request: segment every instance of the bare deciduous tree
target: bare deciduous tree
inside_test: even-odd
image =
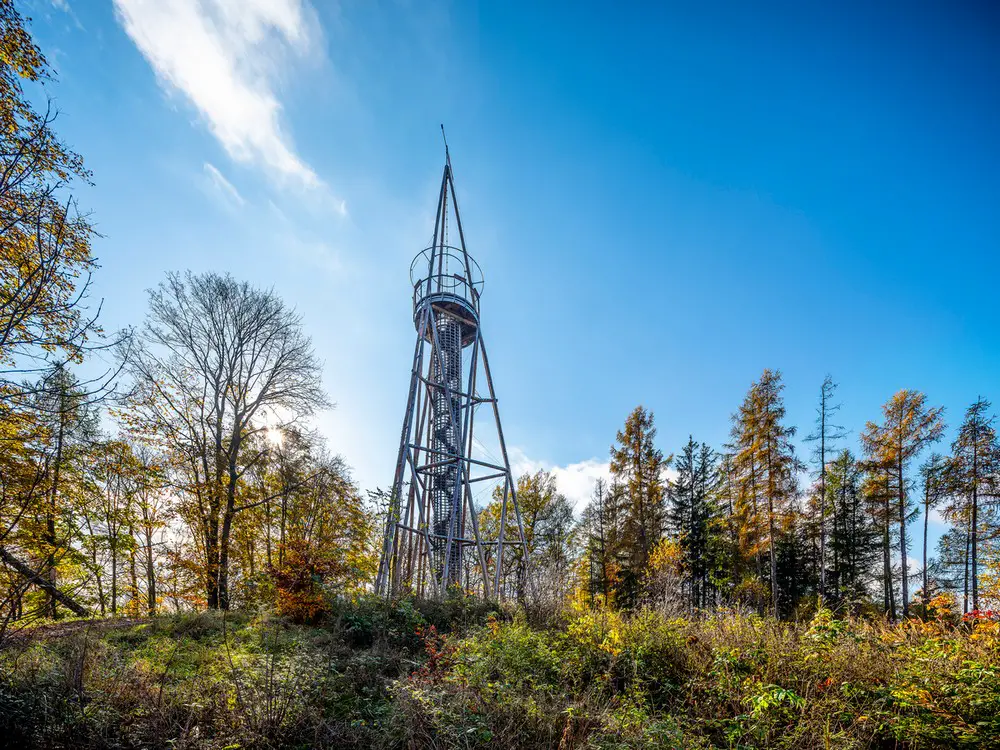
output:
[[[150,296],[150,309],[129,367],[135,379],[133,426],[159,441],[183,466],[181,490],[189,500],[183,514],[197,536],[204,558],[205,591],[208,608],[229,608],[229,554],[234,521],[241,509],[236,501],[240,478],[263,457],[263,451],[251,437],[269,428],[284,428],[328,405],[320,384],[320,366],[307,336],[302,332],[300,317],[272,292],[257,289],[230,276],[211,273],[196,275],[189,272],[183,276],[172,273]]]

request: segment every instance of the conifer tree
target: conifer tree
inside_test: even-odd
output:
[[[896,522],[894,498],[898,496],[893,484],[895,476],[890,467],[883,465],[878,461],[869,459],[864,462],[865,471],[862,489],[867,510],[881,540],[881,571],[879,577],[882,583],[883,609],[886,615],[892,619],[896,619],[896,604],[892,561],[893,537]]]
[[[902,617],[908,617],[908,551],[907,526],[915,513],[916,505],[909,496],[907,471],[910,461],[928,445],[940,439],[944,429],[942,416],[943,408],[928,408],[926,394],[904,388],[896,393],[883,407],[883,424],[868,422],[861,437],[866,454],[891,483],[894,505],[892,512],[898,525],[899,543]]]
[[[862,468],[852,453],[845,449],[829,464],[826,485],[829,506],[832,510],[833,524],[830,531],[829,550],[832,559],[830,591],[838,604],[842,602],[852,605],[868,597],[872,569],[877,563],[880,550],[880,536],[868,510],[865,496],[862,491]]]
[[[945,458],[934,452],[920,468],[922,491],[923,516],[922,575],[922,602],[925,608],[931,598],[930,585],[928,569],[928,549],[929,519],[931,510],[938,506],[946,493],[946,474],[947,464]]]
[[[777,617],[779,609],[779,589],[777,566],[776,542],[783,519],[797,491],[795,474],[799,466],[791,441],[796,429],[784,424],[785,410],[782,394],[783,388],[780,372],[765,369],[759,381],[753,384],[743,405],[734,419],[734,442],[737,448],[736,459],[742,470],[742,482],[752,499],[755,519],[762,510],[766,525],[772,610]],[[763,510],[757,507],[758,492],[763,500]]]
[[[682,568],[687,579],[687,590],[691,607],[695,609],[707,606],[708,600],[712,554],[712,537],[717,514],[714,505],[715,491],[718,484],[718,477],[715,454],[709,446],[697,443],[690,436],[688,441],[677,457],[676,467],[677,477],[670,483],[668,518],[669,528],[679,541]]]
[[[818,519],[819,553],[818,557],[819,573],[819,592],[821,597],[826,598],[827,568],[826,542],[827,538],[827,497],[826,486],[828,457],[834,453],[836,443],[846,435],[844,428],[834,423],[835,416],[841,407],[834,399],[837,386],[830,375],[826,375],[821,386],[820,396],[816,419],[816,430],[805,439],[814,443],[813,455],[817,463],[817,473],[818,487],[817,497],[819,501],[817,509]]]
[[[946,470],[951,493],[957,498],[956,505],[964,507],[969,533],[968,547],[969,575],[973,610],[979,608],[979,553],[983,515],[983,502],[995,501],[1000,494],[1000,445],[994,425],[995,417],[989,413],[990,402],[979,397],[968,409],[958,434],[952,445],[952,453]]]
[[[663,474],[672,457],[665,458],[654,442],[656,431],[653,414],[641,406],[637,406],[629,416],[623,430],[618,432],[615,445],[611,449],[611,472],[624,488],[626,500],[622,542],[627,556],[625,593],[634,599],[653,550],[662,538],[666,524],[665,486]]]
[[[790,498],[784,511],[778,521],[775,543],[775,577],[781,605],[778,612],[787,616],[794,612],[795,606],[817,590],[818,570],[817,566],[818,550],[814,551],[809,539],[808,525],[799,505],[799,499],[793,494]]]
[[[729,470],[726,480],[731,536],[735,551],[734,561],[741,568],[734,581],[734,591],[740,599],[752,598],[762,612],[762,588],[764,580],[762,554],[765,547],[759,494],[761,485],[759,460],[758,425],[759,416],[756,409],[755,383],[748,392],[738,410],[732,415],[731,440],[728,446],[729,456],[726,462]]]
[[[587,564],[588,592],[593,601],[599,600],[606,606],[610,603],[618,579],[619,561],[623,522],[622,487],[616,483],[610,486],[603,478],[597,478],[591,499],[583,511],[581,522],[581,532]]]

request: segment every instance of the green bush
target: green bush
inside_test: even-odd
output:
[[[802,626],[730,611],[692,622],[644,610],[628,615],[610,610],[569,611],[548,627],[533,627],[525,617],[474,602],[454,600],[432,605],[405,600],[392,604],[367,598],[337,602],[321,626],[305,627],[265,613],[177,615],[134,625],[92,626],[82,622],[57,637],[13,640],[0,654],[0,739],[11,747],[174,748],[366,747],[514,748],[907,748],[1000,747],[1000,625],[990,620],[961,624],[946,619],[890,625],[877,620],[839,619],[822,609]]]

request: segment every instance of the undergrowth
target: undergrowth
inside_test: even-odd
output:
[[[405,600],[393,606],[367,599],[339,606],[322,624],[306,627],[269,615],[203,613],[163,617],[125,628],[82,627],[67,635],[18,639],[0,651],[0,739],[11,747],[174,748],[368,747],[511,748],[1000,748],[1000,625],[987,619],[964,623],[909,621],[896,625],[864,620],[839,620],[823,609],[809,623],[797,625],[746,614],[721,613],[699,620],[672,619],[653,612],[574,611],[542,628],[532,627],[523,616],[466,601],[424,606]]]

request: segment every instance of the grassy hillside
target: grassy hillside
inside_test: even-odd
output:
[[[318,627],[298,625],[268,616],[202,614],[159,618],[144,622],[65,625],[15,640],[0,653],[0,734],[10,746],[158,748],[310,747],[794,748],[867,748],[1000,747],[1000,625],[988,618],[962,624],[912,621],[898,625],[836,620],[826,611],[801,626],[735,613],[700,621],[675,620],[648,611],[627,617],[610,612],[569,613],[542,629],[487,607],[459,603],[419,609],[407,601],[393,608],[366,600],[342,608]]]

